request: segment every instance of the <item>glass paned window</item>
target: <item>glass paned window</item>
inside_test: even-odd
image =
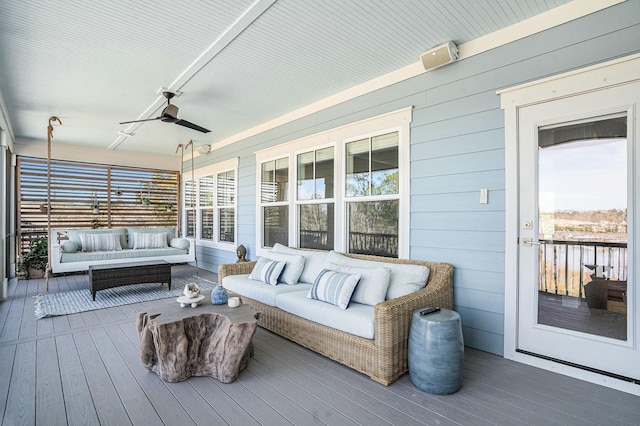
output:
[[[195,210],[191,209],[185,211],[186,227],[186,236],[192,238],[196,237],[195,236]]]
[[[213,208],[214,204],[214,175],[208,175],[198,178],[198,202],[200,226],[200,239],[205,240],[213,240],[214,226],[215,221]]]
[[[200,176],[196,173],[195,185],[191,180],[185,180],[185,225],[188,237],[195,238],[199,241],[211,243],[231,243],[235,242],[236,206],[236,169],[229,170],[230,165],[227,163],[218,165],[218,170],[224,170],[218,172],[211,165],[202,171]],[[227,249],[226,245],[221,245],[217,248]]]
[[[262,164],[261,197],[261,202],[269,202],[288,201],[288,158],[279,159],[280,160],[266,162]]]
[[[298,209],[298,215],[297,220],[299,233],[298,238],[299,247],[307,248],[328,249],[334,249],[334,202],[318,203],[311,200],[331,200],[334,195],[334,146],[323,149],[304,153],[298,155],[297,165],[298,189],[297,193]]]
[[[186,180],[185,183],[185,192],[184,190],[185,198],[185,218],[186,224],[185,235],[191,238],[195,238],[195,201],[196,203],[195,195],[194,180]]]
[[[398,161],[398,132],[382,135],[371,138],[371,194],[375,195],[398,194],[399,190]]]
[[[200,213],[201,219],[201,225],[200,238],[206,240],[213,240],[214,222],[214,213],[213,209],[202,209]]]
[[[188,208],[195,206],[196,199],[195,198],[194,181],[188,179],[185,183],[185,196],[184,200],[185,202],[185,206]]]
[[[297,194],[298,200],[309,200],[314,199],[315,186],[314,177],[314,173],[315,151],[298,155],[297,182],[298,187]]]
[[[219,222],[219,242],[235,242],[235,186],[235,171],[231,170],[217,174],[217,202]]]
[[[334,184],[334,147],[324,149],[305,153],[298,155],[298,166],[297,170],[298,184],[297,198],[299,201],[317,199],[333,198]]]
[[[282,205],[284,206],[264,207],[263,209],[264,231],[263,240],[265,246],[272,247],[277,243],[288,245],[288,205]]]
[[[229,206],[234,204],[235,198],[235,171],[231,170],[223,173],[218,173],[217,178],[217,202],[219,206]]]
[[[399,200],[385,200],[383,201],[351,202],[347,203],[348,233],[348,244],[350,253],[367,254],[391,257],[398,257],[398,233],[399,229],[398,216]]]
[[[220,220],[219,241],[224,242],[234,242],[235,238],[235,209],[227,208],[223,208],[219,210]]]
[[[315,162],[315,198],[318,199],[334,198],[334,147],[329,147],[315,152],[316,157]]]
[[[289,207],[288,203],[289,163],[289,157],[279,159],[265,162],[261,164],[261,199],[263,219],[263,245],[266,247],[271,247],[276,243],[280,243],[284,245],[288,245],[288,238],[289,218],[288,211]]]
[[[346,148],[346,177],[345,196],[350,197],[372,195],[399,194],[398,157],[398,132],[382,135],[347,143]]]
[[[370,181],[369,174],[370,165],[369,162],[369,156],[370,144],[369,139],[357,140],[346,145],[346,184],[345,188],[346,196],[361,196],[369,194]]]
[[[256,255],[265,255],[265,249],[279,243],[302,248],[319,249],[358,253],[370,253],[391,257],[407,257],[409,253],[409,187],[410,169],[403,169],[408,163],[410,126],[412,113],[410,107],[391,113],[328,130],[256,152],[256,168],[257,184],[255,213],[258,229]]]
[[[334,248],[334,204],[316,204],[303,204],[299,206],[299,246],[303,248],[308,248],[329,250]]]
[[[213,206],[214,182],[214,177],[212,175],[199,178],[199,200],[198,205],[201,207],[206,207]]]

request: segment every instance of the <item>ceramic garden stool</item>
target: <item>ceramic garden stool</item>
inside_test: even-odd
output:
[[[420,314],[430,308],[421,308],[413,312],[408,345],[408,365],[410,378],[414,385],[426,392],[444,395],[456,392],[462,387],[464,352],[464,346],[460,318],[459,314],[452,310],[442,309],[430,313]]]

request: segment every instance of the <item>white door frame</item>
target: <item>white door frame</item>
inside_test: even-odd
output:
[[[518,108],[525,106],[549,101],[640,80],[637,70],[640,69],[640,53],[612,61],[507,89],[497,92],[501,97],[501,106],[505,114],[505,280],[504,347],[504,357],[533,366],[602,385],[640,396],[640,385],[627,382],[555,362],[517,352],[518,306],[518,271],[519,195]],[[635,313],[631,313],[637,329],[639,320]],[[639,306],[640,292],[636,292],[635,306]]]

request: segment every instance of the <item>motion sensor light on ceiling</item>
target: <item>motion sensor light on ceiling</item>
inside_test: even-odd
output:
[[[454,42],[448,42],[436,47],[422,54],[421,59],[425,70],[429,71],[440,67],[456,61],[459,57],[459,53],[458,48]]]

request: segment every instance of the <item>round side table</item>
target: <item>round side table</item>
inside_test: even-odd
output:
[[[428,308],[421,308],[413,312],[408,344],[408,365],[410,378],[414,385],[426,392],[445,395],[457,392],[462,387],[464,354],[464,347],[460,317],[455,311],[443,309],[424,315],[420,313]]]

